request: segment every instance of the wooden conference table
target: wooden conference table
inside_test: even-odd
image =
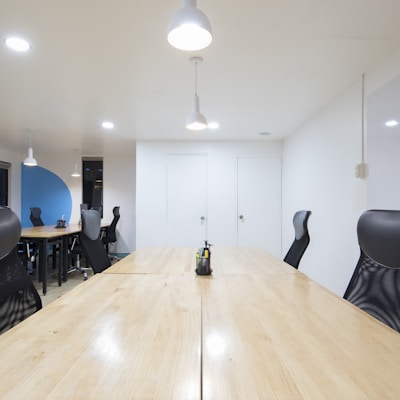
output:
[[[47,294],[47,269],[48,243],[50,239],[62,238],[62,271],[59,267],[58,280],[59,285],[61,285],[61,279],[66,279],[66,272],[68,260],[68,237],[72,234],[80,233],[81,227],[79,224],[69,224],[64,228],[57,228],[53,225],[26,227],[21,229],[21,240],[25,241],[30,240],[39,243],[39,266],[40,276],[42,280],[42,286],[43,294]]]
[[[42,288],[44,296],[47,292],[47,282],[48,278],[47,265],[48,248],[49,240],[58,238],[62,238],[62,251],[61,264],[62,268],[59,268],[58,275],[58,282],[60,286],[63,279],[65,282],[67,279],[68,257],[68,240],[70,235],[76,234],[81,231],[81,225],[76,223],[77,224],[68,224],[63,228],[56,228],[55,225],[35,226],[22,228],[20,238],[24,241],[28,240],[40,243],[39,252],[39,266],[40,276],[42,280]],[[102,221],[101,227],[104,229],[110,224]]]
[[[194,275],[195,249],[140,249],[101,273],[94,276],[1,336],[0,399],[237,399],[398,399],[400,394],[400,335],[281,261],[258,249],[212,249],[213,276],[201,277]]]

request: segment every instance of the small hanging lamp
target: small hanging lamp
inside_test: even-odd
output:
[[[31,130],[28,130],[30,134],[29,148],[28,151],[28,157],[26,158],[25,159],[23,163],[26,166],[37,166],[37,162],[35,158],[33,157],[32,140],[32,134]]]
[[[81,175],[78,168],[78,164],[75,164],[74,169],[71,175],[73,177],[80,177]]]
[[[71,175],[73,177],[79,177],[81,176],[80,171],[78,167],[78,163],[79,157],[78,150],[74,149],[74,156],[76,163],[75,163],[73,171]]]
[[[184,51],[194,51],[202,49],[206,47],[211,43],[212,39],[211,25],[206,15],[196,7],[198,1],[194,0],[183,0],[184,6],[175,13],[171,19],[168,28],[168,41],[172,46]]]
[[[194,131],[206,129],[208,127],[206,119],[204,115],[200,113],[199,106],[199,97],[197,93],[197,65],[204,60],[200,57],[191,57],[189,61],[195,64],[195,82],[194,105],[194,109],[192,113],[187,117],[186,124],[186,128],[190,130],[196,130]]]

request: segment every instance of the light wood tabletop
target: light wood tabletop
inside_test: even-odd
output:
[[[54,238],[73,234],[81,232],[81,224],[75,223],[70,224],[66,224],[65,228],[56,228],[56,225],[47,225],[39,226],[25,227],[21,229],[21,238],[28,239],[50,239]],[[111,223],[102,221],[101,224],[101,228],[107,228]]]
[[[63,281],[67,281],[68,255],[68,239],[70,235],[78,234],[81,230],[81,224],[76,223],[74,224],[68,224],[63,228],[58,228],[54,225],[49,225],[26,227],[22,228],[20,236],[22,241],[36,241],[40,243],[39,250],[39,264],[40,277],[42,281],[42,289],[44,296],[47,292],[47,256],[48,254],[47,249],[48,241],[52,239],[61,238],[62,248],[62,264],[59,269],[58,278],[58,284],[61,285]],[[102,222],[100,227],[106,228],[110,225],[108,222]]]
[[[0,399],[7,399],[232,399],[398,399],[400,392],[400,335],[396,332],[310,279],[304,274],[258,249],[212,249],[213,275],[197,276],[194,272],[194,249],[176,249],[139,250],[105,272],[94,276],[0,337],[0,346],[3,362],[0,366]],[[169,273],[164,272],[172,255],[176,263],[168,265]]]
[[[122,273],[126,274],[133,273],[156,274],[160,273],[167,274],[181,274],[188,273],[193,274],[196,267],[195,248],[140,248],[109,268],[103,273]],[[214,276],[229,274],[247,274],[296,273],[296,270],[292,267],[259,248],[215,248],[211,247],[211,267]]]
[[[227,275],[205,280],[202,288],[203,364],[203,399],[350,399],[398,399],[400,394],[400,382],[398,375],[400,368],[400,338],[399,334],[301,274],[290,274],[250,275]]]
[[[195,268],[195,255],[196,249],[192,248],[142,248],[130,254],[104,271],[103,273],[110,274],[120,273],[123,274],[174,274],[193,273]]]
[[[201,335],[200,290],[194,277],[166,275],[147,275],[97,274],[18,325],[0,336],[1,357],[3,361],[0,365],[0,399],[117,399],[199,399],[201,387],[201,365],[200,358]]]
[[[26,227],[22,228],[21,233],[21,238],[28,239],[50,239],[62,236],[80,232],[82,226],[78,224],[69,224],[64,228],[56,228],[55,225],[34,226],[30,227]]]

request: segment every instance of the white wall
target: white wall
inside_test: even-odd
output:
[[[137,142],[137,247],[160,246],[166,246],[165,226],[166,222],[166,162],[165,158],[167,154],[200,154],[208,154],[208,187],[204,188],[208,194],[208,203],[215,205],[208,208],[208,238],[213,245],[224,246],[236,246],[236,197],[236,155],[281,155],[281,142]],[[217,208],[215,204],[221,204]],[[199,188],[203,189],[200,184]]]
[[[369,174],[368,197],[368,209],[383,209],[400,210],[400,137],[396,135],[381,138],[374,137],[369,139],[368,144],[368,170]]]
[[[338,294],[343,293],[359,256],[355,226],[359,216],[365,209],[366,199],[366,181],[355,178],[355,165],[359,162],[360,148],[359,85],[349,90],[285,142],[283,156],[283,243],[287,245],[293,240],[293,229],[291,219],[297,209],[308,209],[313,212],[309,220],[310,244],[300,264],[300,270]]]
[[[117,225],[118,240],[116,244],[110,246],[110,252],[123,253],[130,253],[136,249],[136,150],[133,145],[131,156],[116,156],[109,155],[105,151],[104,162],[104,221],[112,221],[112,210],[114,206],[120,206],[120,211],[121,217]]]
[[[318,282],[340,295],[344,293],[359,256],[359,250],[357,241],[356,226],[359,217],[367,208],[367,179],[363,180],[355,178],[355,165],[361,161],[361,73],[360,83],[352,86],[285,141],[283,151],[283,244],[287,246],[293,239],[293,229],[291,219],[297,209],[310,209],[312,213],[309,223],[311,242],[300,264],[300,269]],[[392,55],[380,65],[366,74],[366,96],[390,80],[399,71],[400,52]]]
[[[368,146],[367,151],[369,180],[368,181],[368,208],[373,209],[400,209],[400,137],[400,125],[392,127],[385,126],[385,122],[392,119],[399,119],[400,85],[400,76],[398,76],[383,87],[369,96],[367,106],[367,134]]]

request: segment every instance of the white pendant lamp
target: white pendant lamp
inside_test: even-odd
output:
[[[71,175],[71,177],[81,177],[80,170],[78,167],[79,158],[79,154],[77,149],[73,149],[75,162],[73,171]]]
[[[73,177],[80,177],[81,175],[78,168],[78,164],[75,164],[74,169],[71,175]]]
[[[190,62],[195,64],[195,84],[194,105],[194,109],[192,113],[187,117],[186,124],[186,128],[190,130],[196,130],[194,131],[202,130],[207,128],[207,121],[204,115],[200,113],[199,106],[199,97],[197,93],[197,65],[204,60],[200,57],[191,57]]]
[[[183,0],[184,6],[174,14],[170,21],[168,28],[168,41],[172,46],[184,51],[194,51],[202,49],[208,46],[212,40],[212,34],[210,22],[205,14],[196,7],[197,0]]]
[[[37,162],[35,158],[33,156],[33,151],[31,141],[31,132],[30,135],[30,146],[28,150],[28,157],[26,158],[25,159],[23,163],[26,166],[37,166]]]

